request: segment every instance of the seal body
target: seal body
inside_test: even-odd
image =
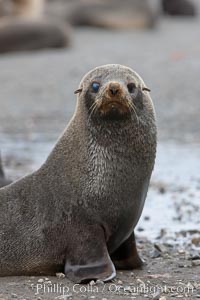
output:
[[[137,253],[134,236],[134,228],[141,214],[154,164],[156,149],[156,128],[153,105],[143,81],[135,72],[128,68],[120,65],[105,65],[97,68],[88,73],[83,79],[78,90],[79,95],[75,114],[44,165],[36,172],[0,190],[0,275],[47,274],[65,270],[66,277],[77,282],[95,279],[109,280],[115,276],[115,268],[131,269],[140,265],[141,261]]]

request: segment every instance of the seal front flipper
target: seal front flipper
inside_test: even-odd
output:
[[[79,240],[79,244],[74,247],[73,251],[70,251],[70,257],[66,257],[65,267],[65,271],[66,277],[75,282],[80,283],[80,282],[85,283],[93,279],[99,279],[103,281],[108,281],[112,279],[116,276],[116,271],[108,252],[103,232],[101,235],[97,231],[95,235],[90,236],[90,232],[87,232],[87,236],[85,236],[85,240],[81,235],[81,240]]]
[[[138,252],[137,251],[135,238],[134,231],[127,240],[111,255],[111,258],[116,268],[119,269],[127,270],[139,268],[143,265],[143,262],[139,256]]]

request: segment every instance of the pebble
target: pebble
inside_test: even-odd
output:
[[[161,257],[161,252],[156,249],[153,249],[155,250],[151,252],[150,255],[151,258],[156,258]]]
[[[200,244],[200,237],[193,237],[191,241],[193,244],[198,245]]]
[[[186,251],[183,249],[179,249],[178,252],[180,254],[185,254]]]
[[[40,278],[39,280],[38,278],[38,283],[43,283],[44,281],[44,279]]]
[[[142,279],[137,279],[137,283],[141,285],[141,284],[144,285],[145,285],[144,281],[140,280]]]
[[[93,280],[89,282],[89,285],[93,286],[94,285],[97,283]]]
[[[158,290],[153,296],[153,298],[151,299],[155,300],[159,300],[161,295],[161,294]]]
[[[193,260],[192,262],[192,266],[200,266],[200,260]]]
[[[162,187],[159,187],[159,193],[161,194],[165,194],[166,192],[166,188],[164,186],[160,186]]]
[[[155,249],[161,252],[162,253],[167,253],[168,251],[166,247],[162,244],[155,243],[154,245]]]
[[[63,273],[56,273],[56,277],[59,279],[61,279],[65,278],[65,274]]]
[[[96,282],[96,284],[104,285],[105,283],[101,280],[98,279]]]

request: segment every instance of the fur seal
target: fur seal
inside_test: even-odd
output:
[[[70,32],[69,28],[66,23],[54,18],[53,20],[48,18],[44,17],[43,12],[43,0],[12,0],[12,4],[11,9],[7,16],[0,18],[0,53],[15,51],[24,51],[41,49],[46,48],[56,48],[65,47],[69,45],[69,40]]]
[[[49,2],[47,6],[48,14],[53,15],[59,16],[67,21],[74,26],[87,26],[107,28],[116,29],[124,29],[129,28],[133,29],[144,28],[150,28],[154,27],[157,21],[158,13],[157,6],[152,4],[153,0],[109,0],[110,1],[104,0],[72,0],[74,1],[66,0],[54,0]]]
[[[95,68],[84,76],[76,93],[78,97],[76,110],[68,126],[43,165],[35,172],[0,190],[0,276],[15,275],[51,274],[62,270],[70,280],[77,282],[83,282],[93,279],[100,279],[106,281],[112,279],[116,273],[115,268],[130,269],[141,266],[142,262],[137,252],[134,234],[134,229],[140,217],[146,196],[153,167],[156,153],[157,134],[154,109],[148,89],[139,75],[130,68],[116,64],[112,64]]]

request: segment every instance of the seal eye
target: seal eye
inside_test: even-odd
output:
[[[97,93],[99,89],[100,85],[98,82],[93,82],[92,84],[92,88],[95,93]]]
[[[127,86],[129,93],[134,93],[136,87],[135,83],[129,83]]]

